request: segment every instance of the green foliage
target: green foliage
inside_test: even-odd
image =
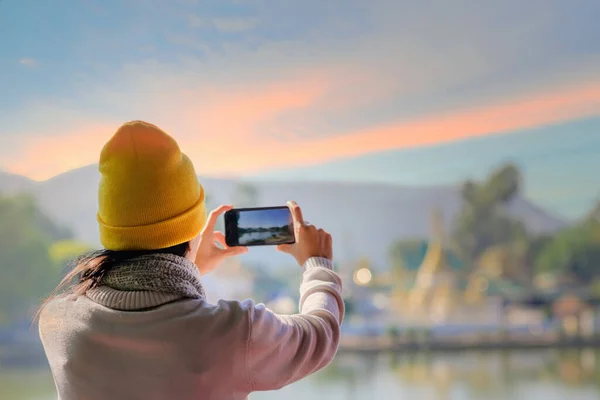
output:
[[[600,297],[600,277],[596,277],[590,286],[590,291],[593,296],[597,296]]]
[[[26,315],[39,300],[50,292],[57,283],[59,277],[49,253],[49,247],[53,241],[67,237],[67,231],[52,223],[36,206],[32,198],[27,196],[18,196],[14,197],[0,197],[0,322],[9,322]]]
[[[532,285],[535,274],[546,274],[553,276],[574,279],[583,284],[595,283],[600,288],[600,215],[600,200],[580,224],[566,229],[553,236],[529,236],[523,222],[513,218],[506,212],[508,203],[518,195],[522,180],[519,170],[515,165],[507,164],[492,172],[487,179],[481,182],[467,181],[461,188],[463,207],[456,219],[451,237],[453,247],[462,261],[470,267],[461,272],[468,274],[471,268],[491,268],[492,275],[499,279],[507,279],[514,283],[519,282],[527,286]],[[390,261],[396,273],[412,269],[424,253],[422,240],[408,240],[395,242],[389,249]]]
[[[399,328],[395,325],[390,325],[386,327],[386,335],[391,338],[394,339],[400,336],[401,333]]]
[[[546,246],[554,240],[554,236],[550,235],[542,235],[533,237],[528,240],[527,245],[525,257],[526,257],[525,262],[528,265],[534,265],[536,260],[539,256],[542,251],[546,248]]]
[[[492,173],[484,185],[482,195],[487,196],[482,199],[489,204],[496,205],[499,203],[505,203],[512,199],[519,191],[522,183],[522,178],[519,170],[514,164],[507,164],[502,167],[492,172]]]
[[[589,283],[600,276],[600,242],[598,234],[600,229],[600,223],[592,220],[588,220],[571,228],[566,229],[559,233],[541,249],[535,261],[536,273],[548,272],[576,278],[583,283]]]
[[[568,228],[554,236],[529,237],[527,233],[524,224],[507,216],[505,205],[518,194],[521,183],[520,171],[514,166],[509,164],[493,172],[485,182],[477,183],[471,181],[464,184],[462,190],[464,206],[458,217],[453,236],[453,242],[463,259],[472,264],[479,260],[488,249],[503,248],[509,256],[504,263],[513,270],[507,271],[512,279],[531,279],[533,274],[548,273],[574,278],[585,284],[600,275],[597,271],[600,264],[600,202],[591,211],[585,221],[574,227]]]
[[[521,184],[521,175],[517,167],[511,164],[507,164],[491,173],[487,180],[481,183],[470,181],[466,182],[462,188],[463,208],[457,218],[452,237],[454,246],[463,260],[471,264],[475,262],[487,248],[496,245],[513,243],[517,241],[526,241],[527,237],[525,227],[521,221],[515,220],[508,215],[504,206],[518,194]]]
[[[63,240],[52,243],[49,248],[49,255],[54,265],[60,268],[68,263],[80,255],[93,250],[87,244],[71,239],[69,240]]]
[[[596,223],[600,224],[600,199],[596,204],[595,206],[589,214],[587,218],[591,223]]]

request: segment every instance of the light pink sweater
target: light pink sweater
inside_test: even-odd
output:
[[[300,314],[287,316],[277,315],[263,305],[250,301],[220,301],[214,306],[203,300],[180,299],[166,293],[118,291],[105,286],[92,290],[85,296],[67,296],[53,300],[42,312],[40,320],[40,334],[55,381],[59,400],[129,399],[186,399],[223,400],[246,399],[250,392],[277,389],[296,381],[326,366],[333,358],[338,348],[344,305],[341,295],[341,281],[329,261],[321,258],[313,258],[307,261],[300,290]]]

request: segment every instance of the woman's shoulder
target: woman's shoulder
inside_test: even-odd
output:
[[[52,314],[62,312],[67,312],[72,307],[74,302],[77,302],[80,297],[82,296],[69,293],[70,294],[61,294],[54,297],[46,302],[42,307],[40,313],[40,319]]]
[[[72,294],[62,294],[55,297],[45,303],[41,308],[38,315],[38,323],[40,331],[49,330],[53,330],[63,326],[68,319],[73,318],[77,318],[75,309],[77,303],[81,298],[83,296]]]

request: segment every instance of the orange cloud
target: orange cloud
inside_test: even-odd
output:
[[[557,90],[504,101],[494,105],[478,107],[442,115],[435,115],[419,119],[374,128],[358,132],[350,132],[344,135],[289,144],[273,140],[245,149],[250,156],[232,159],[226,169],[232,173],[246,171],[252,166],[254,171],[279,166],[295,166],[390,149],[424,146],[494,134],[509,133],[517,130],[531,128],[600,114],[600,82],[591,83],[567,87]]]
[[[179,99],[151,120],[175,136],[182,148],[194,160],[199,174],[207,175],[242,175],[270,168],[297,166],[389,149],[431,145],[445,142],[513,131],[598,114],[600,109],[600,82],[577,85],[500,102],[494,105],[477,107],[388,125],[326,138],[299,139],[294,135],[290,138],[275,135],[285,131],[285,121],[277,121],[282,114],[290,110],[308,112],[329,89],[327,80],[316,78],[302,82],[276,84],[265,88],[231,93],[206,88],[200,96],[197,91],[186,91],[168,98]],[[122,121],[118,123],[104,123],[92,124],[59,136],[33,136],[23,145],[23,150],[3,162],[3,166],[10,171],[36,179],[44,179],[73,168],[96,162],[102,146]]]
[[[23,145],[21,151],[16,152],[2,160],[2,167],[13,173],[23,175],[35,180],[43,180],[64,172],[95,162],[99,156],[100,150],[104,144],[116,130],[119,124],[88,124],[59,135],[45,136],[40,135],[30,136],[24,136],[26,141]]]
[[[240,157],[245,147],[260,144],[261,132],[253,133],[258,126],[268,126],[268,122],[283,111],[308,107],[328,88],[319,76],[306,82],[276,84],[267,86],[261,90],[241,90],[237,92],[226,92],[206,87],[201,91],[185,90],[168,97],[174,102],[155,110],[151,107],[145,110],[146,114],[156,116],[150,120],[175,137],[184,151],[196,162],[199,173],[207,174],[225,172],[230,161]],[[22,134],[21,150],[2,160],[0,165],[8,171],[37,180],[44,180],[66,171],[97,162],[101,148],[123,121],[114,122],[82,124],[77,128],[58,134],[51,132],[38,132],[34,135]]]

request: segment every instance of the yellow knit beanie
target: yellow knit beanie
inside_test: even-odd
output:
[[[181,152],[175,140],[156,126],[142,121],[132,121],[122,125],[104,147],[101,153],[99,167],[101,178],[99,189],[99,210],[97,215],[100,231],[100,239],[103,246],[110,250],[155,250],[169,247],[189,241],[198,235],[206,222],[206,211],[204,203],[204,191],[197,178],[193,165],[187,156]]]

